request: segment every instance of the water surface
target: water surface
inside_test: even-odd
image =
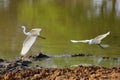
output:
[[[37,40],[30,50],[27,55],[35,54],[41,52],[47,55],[54,56],[68,54],[76,54],[80,53],[87,54],[92,54],[95,56],[91,57],[69,58],[56,58],[35,62],[35,64],[39,64],[43,66],[55,67],[70,67],[71,65],[84,64],[88,64],[106,66],[110,67],[112,66],[116,66],[120,65],[120,33],[120,1],[118,0],[16,0],[1,0],[0,3],[0,45],[1,43],[0,50],[0,58],[6,58],[4,59],[14,60],[18,57],[19,57],[23,42],[26,37],[23,33],[21,28],[19,26],[23,25],[27,26],[27,31],[29,31],[33,28],[42,28],[41,35],[46,37],[46,40],[38,39]],[[109,48],[105,49],[101,49],[99,46],[95,45],[91,45],[80,43],[75,44],[70,42],[71,39],[81,40],[84,39],[90,39],[95,37],[98,35],[106,33],[106,32],[110,31],[112,33],[104,39],[102,43],[105,44],[109,44],[110,46]],[[99,59],[104,56],[106,57],[110,57],[110,59],[105,60]],[[112,59],[117,57],[117,60]]]

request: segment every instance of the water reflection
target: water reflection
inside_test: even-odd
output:
[[[43,67],[52,68],[50,67],[54,68],[58,68],[69,67],[75,67],[79,65],[89,66],[94,65],[99,66],[110,67],[114,67],[119,65],[119,60],[120,58],[113,58],[103,57],[97,56],[93,56],[91,57],[75,57],[69,58],[71,57],[57,58],[52,58],[44,59],[40,61],[35,61],[32,65],[34,66],[39,64]]]
[[[35,27],[42,28],[43,30],[42,35],[46,37],[46,40],[40,40],[38,39],[31,49],[28,55],[36,53],[41,51],[45,54],[50,55],[60,55],[67,54],[86,53],[90,53],[100,56],[102,55],[112,57],[119,57],[120,47],[120,42],[119,44],[120,38],[120,31],[119,33],[120,27],[119,28],[120,23],[120,19],[119,21],[120,13],[120,7],[119,9],[120,1],[118,0],[16,0],[1,0],[0,3],[0,45],[1,43],[0,50],[0,58],[6,58],[12,60],[13,60],[17,57],[20,56],[20,52],[22,45],[22,43],[25,37],[22,33],[22,31],[19,27],[22,25],[30,26],[28,28],[29,30]],[[91,46],[83,44],[73,44],[69,41],[72,39],[81,40],[89,38],[91,39],[93,37],[102,33],[107,32],[107,31],[111,31],[111,35],[103,41],[103,43],[110,44],[110,48],[103,50],[96,46],[95,45]],[[73,59],[70,64],[66,63],[69,65],[72,65],[72,63],[78,61],[76,64],[79,64],[80,59]],[[99,59],[97,64],[101,64],[101,60],[103,63],[103,60]],[[83,63],[87,63],[85,62],[87,58],[82,58]],[[64,62],[63,63],[67,60],[63,59],[58,59]],[[105,62],[109,62],[104,64],[108,64],[111,62],[107,61]],[[57,59],[52,60],[57,62]],[[90,59],[92,58],[88,58],[88,60]]]
[[[116,4],[115,7],[116,11],[116,15],[120,17],[120,0],[116,0]]]
[[[101,12],[102,0],[93,0],[93,5],[95,12],[96,16],[99,16]]]
[[[3,6],[4,10],[7,10],[9,6],[10,1],[8,0],[1,0],[0,2],[0,6],[1,10]]]
[[[93,0],[93,4],[95,13],[96,16],[100,16],[102,14],[106,14],[104,15],[111,14],[113,11],[115,15],[119,17],[120,15],[120,0]]]

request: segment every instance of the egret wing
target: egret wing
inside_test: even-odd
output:
[[[34,28],[36,29],[32,29],[30,32],[33,36],[40,35],[40,31],[43,29],[40,28]]]
[[[88,40],[72,40],[70,41],[74,43],[81,42],[86,43],[90,41]]]
[[[21,50],[21,55],[25,55],[29,50],[35,41],[37,37],[38,36],[28,36],[23,43],[22,52]]]
[[[111,33],[109,32],[106,33],[101,35],[100,35],[94,38],[94,39],[98,40],[102,40],[103,39],[108,35]]]

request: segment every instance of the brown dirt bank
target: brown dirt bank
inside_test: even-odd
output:
[[[10,70],[6,72],[1,72],[0,75],[0,80],[120,80],[120,66],[118,67],[108,68],[96,66],[84,66],[80,65],[80,66],[74,68],[68,69],[70,68],[64,68],[60,69],[54,68],[41,68],[35,67],[27,68],[23,67],[22,69],[22,67],[15,70]]]

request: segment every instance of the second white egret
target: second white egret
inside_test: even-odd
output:
[[[101,35],[100,35],[92,39],[86,40],[71,40],[71,42],[76,43],[78,42],[87,43],[91,45],[92,44],[96,44],[100,46],[101,48],[108,47],[110,46],[106,45],[102,45],[100,44],[102,39],[103,39],[111,33],[109,32],[106,33]]]

